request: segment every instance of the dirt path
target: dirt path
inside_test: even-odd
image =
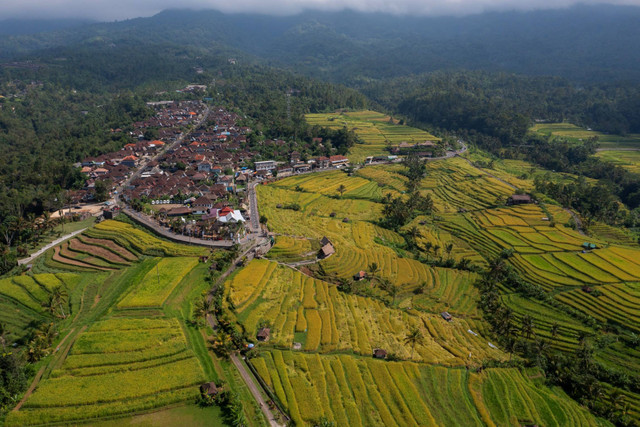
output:
[[[259,405],[263,413],[269,421],[270,426],[275,427],[285,427],[277,421],[263,397],[254,381],[253,377],[247,371],[242,363],[238,358],[236,354],[231,354],[230,356],[231,360],[243,379],[252,394]]]
[[[576,225],[576,230],[582,235],[587,236],[583,228],[583,225],[581,220],[573,211],[568,208],[563,208],[565,211],[571,215]]]
[[[81,233],[87,229],[85,228],[68,234],[59,238],[48,244],[27,258],[22,259],[17,261],[19,265],[29,264],[36,258],[51,248],[58,245],[66,240],[71,238]]]
[[[12,411],[13,412],[17,412],[31,395],[37,386],[41,378],[45,371],[46,367],[47,366],[43,366],[38,372],[35,377],[27,391],[25,393],[23,397]]]
[[[18,404],[14,407],[12,411],[15,412],[19,411],[22,406],[31,395],[37,386],[48,366],[51,366],[54,361],[52,359],[52,362],[48,364],[41,367],[34,378],[31,384]],[[74,333],[75,329],[73,327],[57,346],[53,353],[54,354],[57,352],[67,339],[70,336]],[[86,326],[82,329],[86,328]]]

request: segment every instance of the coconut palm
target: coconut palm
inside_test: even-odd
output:
[[[52,289],[51,297],[52,297],[51,302],[57,306],[60,310],[62,318],[66,318],[66,315],[64,311],[64,306],[68,300],[68,294],[66,290],[61,286],[63,285],[58,285]]]
[[[194,308],[193,316],[197,323],[200,324],[206,323],[207,317],[211,314],[213,310],[213,306],[210,300],[207,295],[203,295],[200,299],[196,301]]]
[[[408,333],[404,339],[404,344],[410,344],[412,348],[412,352],[411,357],[413,359],[415,347],[415,344],[422,343],[424,339],[424,335],[418,327],[413,327]]]
[[[336,191],[340,194],[340,196],[341,198],[346,191],[348,189],[342,184],[340,184]]]
[[[530,335],[535,334],[534,329],[534,324],[532,319],[529,315],[525,315],[522,319],[521,332],[528,340],[532,336]]]

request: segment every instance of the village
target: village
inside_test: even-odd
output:
[[[85,204],[103,202],[103,217],[109,219],[118,215],[122,208],[129,208],[142,213],[160,227],[179,235],[208,240],[229,240],[238,242],[247,235],[245,224],[251,214],[247,191],[250,184],[263,182],[296,174],[349,166],[349,159],[340,155],[310,159],[305,162],[297,151],[291,152],[288,161],[265,160],[257,153],[248,149],[247,138],[252,132],[251,128],[240,124],[242,117],[221,107],[211,106],[202,101],[163,101],[148,103],[157,113],[145,121],[134,123],[129,136],[132,140],[120,150],[85,159],[76,165],[87,178],[83,189],[70,192],[68,203],[82,210]],[[286,141],[266,140],[264,144],[282,145]],[[157,135],[156,139],[148,140],[149,134]],[[120,128],[111,132],[123,132]]]

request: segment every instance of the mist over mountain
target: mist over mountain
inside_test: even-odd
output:
[[[556,75],[579,81],[601,81],[640,80],[640,8],[628,6],[593,6],[579,5],[567,9],[524,12],[497,12],[459,17],[418,17],[356,12],[310,12],[284,17],[250,14],[225,14],[215,11],[168,10],[151,17],[65,29],[50,33],[0,39],[0,55],[6,58],[48,48],[100,42],[118,44],[123,42],[158,43],[163,42],[206,49],[213,45],[228,47],[258,58],[268,64],[287,67],[297,72],[332,81],[349,83],[443,70],[465,69],[510,72],[534,75]]]
[[[0,21],[0,35],[7,35],[11,36],[33,34],[49,32],[58,30],[74,28],[84,25],[95,23],[97,21],[82,19],[69,19],[47,20],[43,19],[39,20],[11,19]]]

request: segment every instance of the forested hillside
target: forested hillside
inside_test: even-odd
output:
[[[566,9],[519,12],[488,13],[461,17],[428,17],[348,12],[308,12],[292,16],[274,16],[243,14],[227,15],[213,11],[166,11],[152,17],[106,24],[97,24],[74,29],[64,29],[52,34],[34,34],[0,39],[0,55],[6,58],[15,54],[76,43],[92,44],[102,43],[119,45],[123,40],[138,41],[171,42],[208,48],[214,43],[239,49],[273,64],[285,65],[294,70],[325,79],[343,82],[357,82],[371,78],[379,79],[442,70],[471,69],[513,72],[536,75],[557,75],[580,81],[597,81],[640,80],[640,59],[635,48],[640,41],[640,30],[637,24],[640,14],[636,7],[592,6],[581,5]]]

